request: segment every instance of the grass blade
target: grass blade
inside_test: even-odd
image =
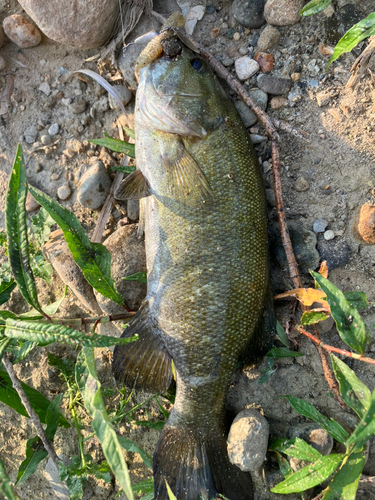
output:
[[[47,306],[44,306],[44,310],[49,316],[53,316],[58,310],[61,304],[66,297],[68,292],[68,286],[66,286],[64,291],[64,295],[59,299],[51,304]],[[40,315],[31,310],[30,312],[24,313],[19,316],[21,319],[25,319],[34,320],[40,319],[44,318]]]
[[[131,158],[135,158],[135,144],[129,143],[121,140],[115,139],[104,133],[105,138],[101,139],[92,139],[87,142],[89,142],[101,146],[108,148],[112,151],[125,154]]]
[[[303,440],[299,438],[294,438],[289,440],[281,439],[277,439],[272,442],[270,448],[271,451],[276,451],[301,460],[306,460],[312,462],[320,459],[322,456],[317,450]]]
[[[330,435],[340,443],[345,443],[348,438],[348,434],[338,423],[333,420],[329,419],[325,417],[321,414],[309,403],[303,400],[293,396],[285,396],[293,408],[300,414],[306,417],[311,419],[320,425]]]
[[[371,405],[371,393],[367,386],[360,381],[356,376],[353,370],[350,369],[345,363],[331,353],[331,360],[336,379],[339,383],[340,389],[340,393],[345,403],[356,412],[359,417],[362,418]]]
[[[91,243],[86,233],[75,215],[60,205],[54,200],[35,188],[30,186],[29,190],[38,203],[43,206],[63,231],[65,239],[76,263],[80,268],[89,284],[99,292],[106,297],[121,305],[125,305],[122,297],[115,288],[114,282],[111,275],[111,254],[104,245],[97,243]]]
[[[1,305],[8,301],[11,293],[16,286],[16,282],[13,280],[9,281],[11,282],[2,281],[0,285],[0,305]]]
[[[358,425],[345,444],[349,447],[355,444],[355,449],[358,450],[363,447],[366,442],[375,434],[375,417],[374,419],[375,411],[375,390],[372,395],[371,403],[367,411]]]
[[[152,463],[152,458],[145,450],[135,443],[129,439],[128,439],[123,436],[118,436],[117,438],[120,444],[123,448],[129,452],[139,453],[143,461],[148,468],[152,469],[153,464]]]
[[[319,13],[319,12],[323,10],[331,4],[331,0],[312,0],[306,4],[299,14],[302,16],[308,16]]]
[[[276,321],[276,331],[279,338],[282,343],[287,347],[289,347],[289,340],[285,331],[281,324],[280,325],[279,321]]]
[[[329,487],[322,500],[334,500],[338,499],[347,500],[355,500],[359,481],[365,462],[365,455],[359,452],[350,455],[338,472],[335,475],[332,481],[329,485]]]
[[[363,354],[370,335],[368,329],[360,316],[356,307],[352,307],[346,299],[343,293],[330,282],[318,273],[311,271],[311,273],[318,285],[325,293],[331,310],[331,315],[335,322],[339,334],[342,340],[353,349]]]
[[[26,302],[43,314],[37,298],[37,292],[34,278],[30,264],[29,246],[27,232],[25,201],[27,193],[27,186],[26,173],[21,145],[19,144],[17,150],[12,171],[10,176],[6,198],[5,209],[8,255],[10,264],[14,278],[21,293]]]
[[[176,496],[173,493],[169,485],[166,480],[167,479],[165,479],[167,491],[169,500],[177,500]]]
[[[18,494],[17,496],[15,492],[14,492],[12,484],[5,468],[2,461],[0,459],[0,493],[8,500],[19,500]]]
[[[132,485],[132,489],[136,494],[151,493],[152,493],[152,495],[151,499],[153,498],[154,488],[154,482],[152,477],[150,478],[145,480],[138,483],[134,485]],[[142,500],[145,498],[143,496]]]
[[[138,337],[124,338],[119,338],[95,334],[88,335],[60,324],[38,323],[31,321],[22,321],[11,319],[7,319],[4,333],[8,338],[12,338],[34,342],[41,344],[49,344],[55,342],[64,342],[70,345],[75,345],[79,344],[84,346],[101,347],[108,347],[114,345],[119,345],[134,341]]]
[[[330,454],[332,455],[325,456],[321,458],[313,464],[301,469],[270,490],[271,492],[284,494],[301,492],[320,484],[332,474],[336,469],[345,456],[344,454]]]
[[[128,470],[119,441],[107,414],[101,392],[101,385],[98,378],[96,370],[94,352],[93,348],[84,347],[79,356],[76,366],[76,381],[84,399],[85,406],[92,419],[92,427],[102,446],[103,452],[108,463],[126,495],[129,500],[134,500],[133,492],[131,486]]]
[[[139,272],[132,275],[121,278],[127,281],[137,281],[141,283],[147,283],[147,272],[146,271],[142,272]]]

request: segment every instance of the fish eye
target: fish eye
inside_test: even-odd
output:
[[[199,59],[193,59],[190,61],[193,68],[195,70],[199,72],[202,69],[203,65],[202,61]]]

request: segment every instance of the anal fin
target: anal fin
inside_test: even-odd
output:
[[[118,382],[122,382],[127,386],[131,388],[142,389],[148,392],[159,393],[163,393],[168,389],[172,379],[172,372],[171,359],[166,349],[161,337],[159,328],[156,322],[150,317],[148,303],[146,300],[122,335],[122,337],[131,337],[138,333],[138,340],[125,345],[116,346],[113,357],[112,368],[115,377]]]
[[[126,178],[120,185],[116,191],[114,195],[116,199],[122,200],[129,199],[134,199],[138,200],[151,195],[150,188],[146,179],[141,171],[137,169],[129,175]]]

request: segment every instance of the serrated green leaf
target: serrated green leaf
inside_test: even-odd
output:
[[[355,25],[345,33],[345,35],[340,39],[335,48],[327,67],[334,61],[344,53],[349,52],[359,43],[364,39],[371,36],[375,34],[375,11]]]
[[[0,459],[0,493],[8,500],[19,500],[18,496],[14,491],[12,484],[5,468],[2,461]]]
[[[11,293],[16,286],[16,282],[13,280],[9,281],[11,282],[2,281],[0,284],[0,305],[1,305],[8,301],[10,297]]]
[[[340,393],[345,403],[356,412],[359,417],[362,418],[371,405],[371,393],[367,386],[360,381],[356,376],[353,370],[350,369],[347,364],[346,364],[334,355],[331,353],[331,360],[336,379],[339,383],[340,389]]]
[[[111,255],[107,248],[103,245],[98,243],[91,243],[86,233],[75,215],[60,205],[50,197],[35,188],[29,186],[29,190],[34,197],[48,212],[62,230],[66,241],[76,263],[80,268],[89,284],[101,294],[119,304],[124,306],[124,301],[122,297],[115,288],[114,282],[111,273]]]
[[[363,292],[357,291],[351,291],[347,292],[344,292],[345,299],[347,300],[352,307],[356,307],[358,309],[365,309],[368,305],[367,295]]]
[[[270,490],[271,492],[283,494],[296,493],[304,491],[320,484],[332,474],[336,470],[340,463],[345,458],[345,454],[333,454],[322,457],[313,464],[311,464],[296,472]]]
[[[312,462],[320,459],[322,455],[314,448],[302,439],[298,438],[294,438],[289,440],[283,439],[277,439],[273,441],[270,446],[270,451],[276,451],[301,460],[306,460]]]
[[[289,347],[289,341],[286,333],[284,329],[277,319],[276,324],[276,331],[279,338],[283,344],[287,347]]]
[[[329,316],[329,314],[321,311],[317,311],[311,310],[310,311],[306,311],[302,314],[301,321],[301,325],[305,326],[318,323],[318,322],[326,320]]]
[[[372,395],[371,402],[370,406],[362,418],[360,422],[345,444],[350,447],[355,444],[355,450],[357,451],[364,446],[367,441],[375,434],[375,390]]]
[[[138,483],[134,485],[132,485],[132,490],[137,494],[150,493],[154,494],[154,482],[152,477],[150,478],[145,480]]]
[[[27,186],[26,173],[21,145],[19,144],[10,177],[6,196],[5,209],[5,215],[6,229],[8,241],[8,257],[14,278],[21,293],[26,302],[43,314],[38,301],[36,285],[30,264],[29,246],[27,230],[25,202],[27,193]]]
[[[279,358],[296,357],[304,356],[304,354],[296,351],[292,351],[289,349],[285,347],[280,347],[278,348],[273,346],[267,354],[267,357]]]
[[[103,451],[107,461],[117,479],[129,500],[134,499],[127,467],[121,448],[119,441],[107,414],[101,392],[101,385],[97,375],[95,363],[94,349],[90,347],[84,347],[78,357],[76,368],[76,381],[83,397],[86,409],[92,418],[92,426],[94,431],[102,446]]]
[[[125,154],[130,157],[135,158],[135,144],[116,139],[115,139],[104,133],[105,138],[101,139],[95,139],[89,140],[89,142],[109,149],[112,151]]]
[[[141,457],[146,466],[152,469],[153,464],[152,463],[152,457],[141,447],[129,439],[124,437],[125,436],[117,436],[117,438],[120,444],[123,448],[129,452],[131,452],[138,453]]]
[[[318,273],[311,271],[311,273],[319,287],[326,295],[331,311],[332,318],[334,319],[339,334],[342,340],[353,349],[363,354],[367,343],[371,335],[359,314],[357,309],[349,304],[342,292],[330,282]]]
[[[121,278],[127,281],[137,281],[143,283],[147,283],[147,272],[139,272],[132,275]]]
[[[328,434],[341,443],[345,443],[348,438],[347,432],[338,423],[331,419],[326,418],[320,413],[309,403],[305,401],[294,396],[287,395],[289,396],[284,396],[289,402],[294,409],[300,414],[306,417],[311,419],[320,425],[324,429],[326,430]]]
[[[359,481],[365,462],[365,453],[354,453],[347,458],[341,468],[335,475],[328,488],[322,500],[355,500]]]
[[[302,16],[308,16],[319,13],[331,4],[331,0],[312,0],[306,4],[299,14]]]
[[[108,347],[114,345],[119,345],[134,341],[138,337],[124,338],[119,338],[95,334],[88,335],[60,324],[42,323],[38,323],[30,321],[23,321],[7,319],[4,335],[10,338],[26,340],[40,344],[49,344],[55,342],[63,342],[71,345],[75,345],[79,344],[84,346],[103,347]]]

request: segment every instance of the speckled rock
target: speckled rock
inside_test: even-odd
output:
[[[75,114],[80,114],[84,112],[86,110],[87,104],[85,100],[81,98],[79,98],[70,103],[69,105],[69,109]]]
[[[21,48],[25,48],[32,47],[38,45],[41,41],[42,37],[40,32],[38,28],[32,23],[21,15],[14,14],[5,18],[3,22],[3,28],[5,33],[11,41]]]
[[[118,85],[114,87],[115,90],[119,96],[124,106],[129,103],[133,96],[132,92],[125,86],[121,85]],[[109,95],[109,105],[111,109],[115,109],[119,110],[120,108],[116,101],[110,93]]]
[[[24,9],[42,31],[46,35],[60,44],[70,45],[80,49],[89,49],[102,46],[110,37],[115,24],[119,15],[119,4],[117,0],[91,0],[88,9],[88,4],[86,0],[19,0],[19,2]]]
[[[26,129],[24,133],[24,137],[25,141],[29,144],[33,144],[37,139],[38,135],[38,129],[36,125],[31,125]]]
[[[266,51],[278,43],[280,39],[281,35],[280,31],[276,28],[268,24],[261,33],[258,40],[257,44],[258,50],[262,51]]]
[[[63,184],[65,185],[60,186],[57,191],[57,195],[59,198],[59,199],[64,201],[65,200],[69,198],[71,194],[71,190],[68,184]]]
[[[257,119],[255,115],[243,101],[236,101],[235,106],[240,115],[243,122],[246,128],[250,127],[256,123]],[[265,110],[267,106],[268,96],[266,93],[259,89],[249,91],[249,95],[256,101],[263,110]]]
[[[97,315],[101,315],[101,310],[98,305],[91,286],[87,282],[84,277],[82,272],[75,262],[66,242],[60,229],[51,233],[49,239],[43,248],[43,253],[45,257],[50,263],[61,279],[72,291],[86,309]]]
[[[299,192],[303,192],[309,189],[309,184],[307,180],[303,177],[301,176],[297,178],[294,184],[294,189]]]
[[[270,104],[271,108],[275,110],[282,108],[287,102],[287,99],[284,97],[280,96],[276,96],[271,99]]]
[[[328,241],[323,238],[318,243],[317,248],[320,255],[320,261],[326,260],[328,267],[330,271],[336,268],[343,266],[348,263],[351,255],[351,250],[348,244],[345,242],[336,238]]]
[[[248,409],[240,412],[234,420],[231,426],[228,437],[228,454],[230,462],[236,465],[243,471],[256,471],[263,465],[267,450],[269,434],[269,426],[267,420],[257,411],[253,409]]]
[[[249,78],[259,71],[259,64],[248,56],[243,56],[235,61],[235,68],[238,78],[243,81]]]
[[[359,214],[359,217],[357,229],[360,237],[362,238],[362,240],[369,244],[375,244],[375,205],[366,204],[361,206]]]
[[[316,233],[323,233],[326,229],[328,225],[328,222],[324,219],[318,219],[314,221],[313,226],[313,231]]]
[[[294,24],[300,21],[301,17],[299,13],[305,4],[305,0],[267,0],[264,11],[264,14],[267,22],[272,25],[279,26],[284,26]]]
[[[254,56],[254,60],[259,64],[261,72],[267,73],[269,72],[273,69],[275,62],[275,60],[273,55],[265,52],[256,52],[258,53]]]
[[[234,17],[238,23],[247,28],[260,28],[265,22],[264,13],[263,15],[265,0],[234,0],[232,7],[232,12]]]
[[[280,95],[284,94],[289,91],[293,83],[293,81],[289,79],[282,78],[270,75],[260,75],[258,79],[258,87],[265,92],[272,95]]]
[[[92,209],[98,209],[102,207],[110,191],[112,182],[102,162],[96,161],[92,166],[88,168],[77,184],[77,200],[84,207]]]
[[[146,259],[143,239],[138,238],[137,233],[138,225],[133,224],[123,226],[116,231],[103,243],[111,253],[112,258],[111,262],[112,274],[118,292],[123,296],[128,307],[133,310],[137,310],[140,306],[146,294],[147,288],[146,284],[141,283],[137,281],[127,281],[122,278],[146,270]],[[98,303],[104,312],[110,315],[124,313],[124,308],[101,295],[97,291],[95,293]]]

